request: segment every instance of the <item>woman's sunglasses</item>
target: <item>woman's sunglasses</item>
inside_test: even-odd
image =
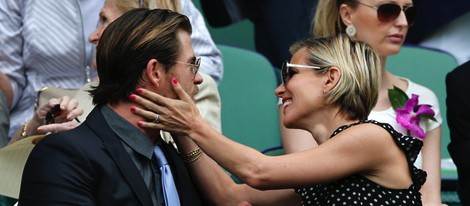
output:
[[[400,14],[403,9],[404,12],[408,23],[411,27],[414,23],[416,19],[417,10],[415,6],[406,7],[402,8],[402,7],[396,4],[390,3],[386,3],[378,6],[374,6],[363,3],[359,1],[356,1],[360,4],[377,10],[377,15],[379,20],[383,22],[389,22],[396,19]]]
[[[283,84],[286,85],[287,83],[294,74],[296,74],[296,72],[291,70],[290,68],[292,67],[299,68],[307,68],[317,70],[322,70],[323,68],[316,66],[304,65],[294,64],[290,64],[290,63],[286,61],[282,64],[281,71],[281,79]]]

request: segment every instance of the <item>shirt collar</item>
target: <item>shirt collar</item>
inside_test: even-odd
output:
[[[133,125],[126,120],[107,106],[102,106],[100,109],[106,121],[115,134],[126,144],[135,151],[140,154],[151,160],[156,144],[149,139],[143,132]]]

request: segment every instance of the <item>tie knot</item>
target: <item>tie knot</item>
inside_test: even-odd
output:
[[[157,163],[159,167],[161,167],[165,165],[168,165],[168,163],[165,156],[160,147],[161,146],[156,146],[154,150],[154,154],[156,158],[156,163]]]

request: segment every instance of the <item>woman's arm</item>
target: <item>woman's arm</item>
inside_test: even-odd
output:
[[[420,191],[422,195],[422,199],[423,205],[441,205],[441,169],[441,150],[441,127],[439,127],[427,133],[423,143],[422,154],[423,164],[422,168],[427,174],[426,182],[425,182]]]
[[[408,165],[403,153],[397,146],[387,131],[377,125],[365,124],[352,127],[314,149],[282,156],[267,156],[254,149],[238,143],[224,136],[210,127],[199,114],[190,96],[186,94],[179,84],[174,84],[175,91],[181,100],[170,99],[144,89],[139,89],[139,94],[133,100],[147,109],[131,108],[135,112],[146,119],[154,119],[157,112],[160,121],[156,123],[143,121],[138,123],[143,128],[155,128],[172,132],[184,136],[188,136],[203,149],[206,154],[218,163],[250,186],[260,190],[292,188],[329,182],[357,173],[370,174],[371,179],[375,180],[385,186],[393,188],[407,188],[411,183]]]
[[[11,106],[11,105],[13,97],[13,90],[11,86],[10,80],[9,79],[4,73],[0,72],[0,89],[5,95],[7,100],[7,104],[10,108]]]
[[[22,18],[21,4],[24,2],[16,1],[0,1],[0,13],[9,15],[0,15],[0,30],[2,31],[2,35],[0,35],[0,41],[2,45],[2,49],[0,49],[0,70],[9,78],[10,86],[12,93],[9,99],[10,105],[16,105],[19,100],[21,93],[26,86],[26,79],[23,62],[23,47],[22,25],[23,25]]]
[[[266,190],[264,191],[255,189],[245,184],[236,184],[228,174],[214,161],[208,156],[203,153],[198,159],[190,163],[187,163],[187,167],[200,190],[213,205],[236,205],[244,201],[246,201],[254,205],[300,205],[300,196],[294,193],[294,189],[274,190]],[[181,154],[187,154],[196,149],[197,145],[192,140],[187,137],[176,137],[175,141]]]

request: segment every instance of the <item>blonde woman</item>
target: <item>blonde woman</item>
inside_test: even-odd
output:
[[[382,70],[381,82],[378,101],[368,118],[391,124],[398,131],[405,134],[409,131],[396,122],[396,114],[391,105],[387,91],[395,86],[404,91],[410,98],[413,93],[419,95],[419,103],[431,105],[435,113],[436,122],[429,120],[421,120],[420,126],[425,132],[424,145],[420,155],[415,165],[427,172],[427,180],[421,190],[424,205],[441,205],[440,190],[440,159],[441,125],[442,119],[440,115],[437,97],[431,90],[413,82],[407,78],[395,76],[385,69],[387,57],[398,53],[402,46],[408,30],[415,20],[416,14],[416,9],[413,5],[412,0],[395,0],[386,2],[377,0],[340,0],[336,1],[320,0],[317,6],[316,13],[313,24],[313,35],[319,37],[326,37],[346,33],[354,39],[368,43],[377,51],[381,59],[380,69]],[[317,145],[306,131],[291,131],[284,128],[282,137],[284,146],[287,152],[297,152]],[[289,135],[290,132],[296,132],[296,135]]]

